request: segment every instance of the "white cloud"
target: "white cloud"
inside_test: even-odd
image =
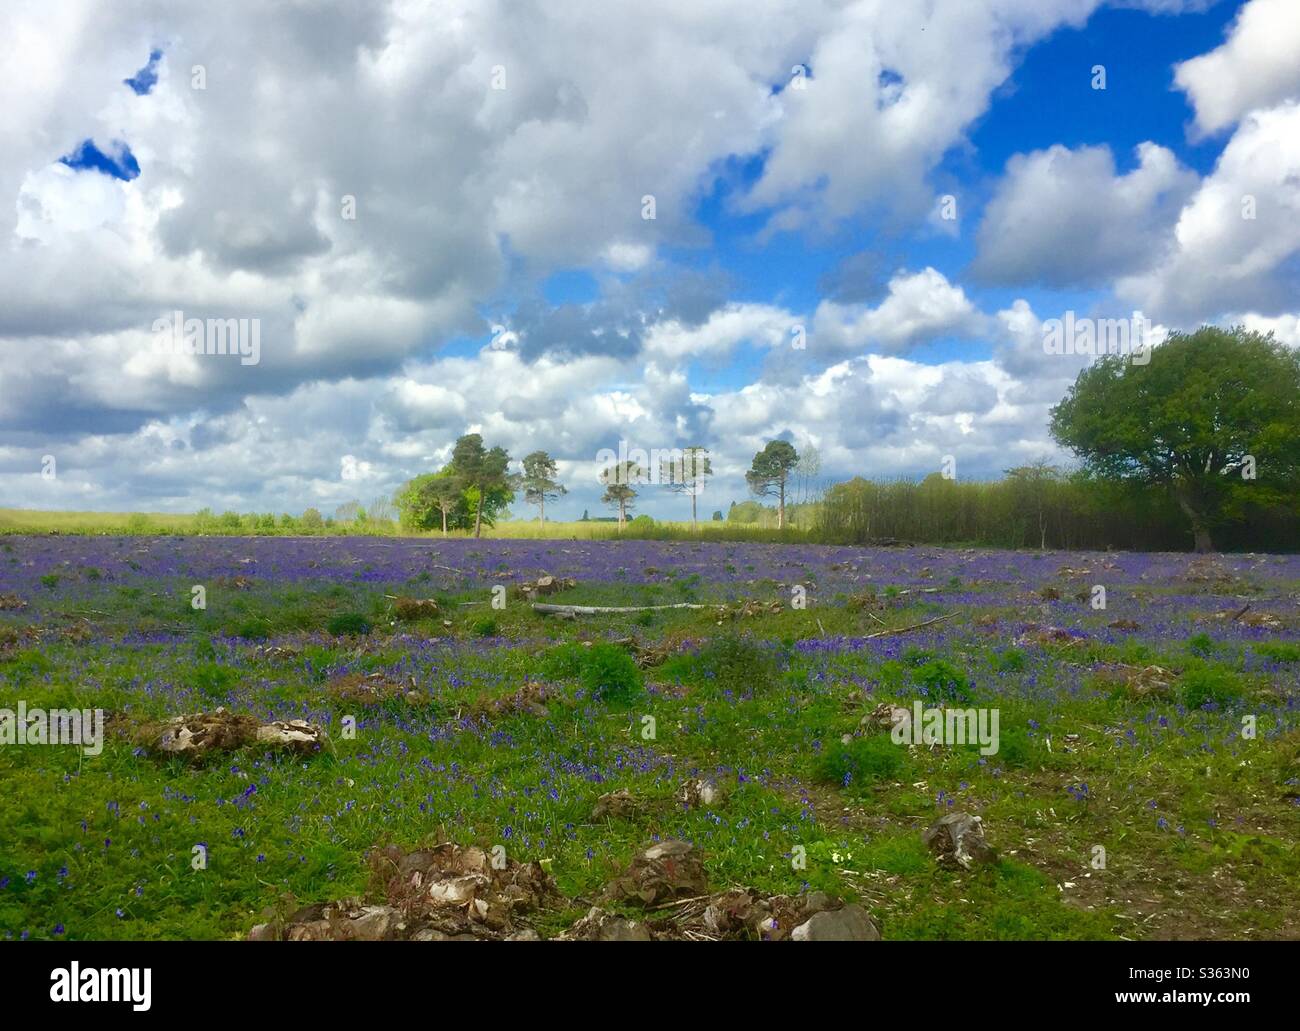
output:
[[[1056,288],[1109,285],[1117,275],[1144,269],[1158,256],[1151,243],[1166,237],[1184,201],[1197,185],[1196,175],[1180,166],[1171,151],[1148,142],[1136,148],[1137,166],[1126,174],[1117,175],[1109,146],[1084,147],[1074,151],[1059,145],[1013,158],[986,209],[978,235],[979,253],[973,267],[975,274],[988,281],[1005,284],[1041,283]]]
[[[1249,112],[1288,100],[1300,99],[1300,5],[1293,0],[1251,0],[1240,11],[1224,44],[1212,51],[1175,66],[1175,84],[1186,93],[1195,111],[1197,129],[1210,134],[1237,123]]]
[[[1156,317],[1177,324],[1216,319],[1224,312],[1253,310],[1268,315],[1294,308],[1296,278],[1293,258],[1300,249],[1300,104],[1291,103],[1247,115],[1224,149],[1212,173],[1205,178],[1180,213],[1173,235],[1151,271],[1120,279],[1117,291]]]
[[[898,273],[889,282],[888,294],[878,306],[844,305],[829,301],[822,301],[816,310],[809,346],[835,353],[874,350],[885,352],[902,352],[942,336],[980,333],[985,327],[984,319],[960,287],[952,284],[937,270],[928,267],[917,273]]]

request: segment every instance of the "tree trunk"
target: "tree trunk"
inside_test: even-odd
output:
[[[447,524],[447,509],[441,509],[442,523],[442,532],[445,537],[448,531]]]
[[[626,501],[620,498],[619,505],[619,530],[622,531],[626,522]]]
[[[697,494],[693,485],[691,492],[692,511],[691,522],[692,531],[697,530]]]
[[[543,525],[545,521],[545,505],[544,494],[539,502],[539,515],[540,521]]]
[[[779,530],[784,528],[785,514],[785,480],[783,477],[779,482],[778,529]]]
[[[1197,553],[1203,554],[1213,552],[1214,547],[1210,530],[1202,512],[1192,504],[1184,492],[1178,490],[1177,497],[1179,507],[1188,518],[1192,528],[1194,540],[1194,548]]]
[[[481,521],[483,501],[483,490],[480,488],[478,501],[476,506],[475,523],[475,538],[481,538]]]

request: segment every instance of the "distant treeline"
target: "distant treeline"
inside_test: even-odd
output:
[[[1030,467],[996,481],[953,481],[934,475],[923,481],[874,482],[858,478],[831,487],[817,506],[812,536],[828,542],[861,543],[892,538],[919,543],[1016,548],[1097,549],[1180,551],[1193,548],[1193,535],[1174,498],[1166,492],[1088,478],[1051,475]],[[1300,549],[1300,511],[1279,508],[1248,508],[1215,527],[1215,546],[1224,551],[1294,552]]]

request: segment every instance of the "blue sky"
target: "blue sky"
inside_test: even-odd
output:
[[[1150,318],[1154,339],[1207,322],[1242,323],[1299,343],[1300,205],[1300,13],[1286,0],[938,0],[928,5],[882,5],[863,0],[722,0],[705,10],[674,0],[635,13],[581,0],[564,16],[484,1],[338,3],[316,16],[233,0],[219,17],[199,9],[159,14],[144,0],[70,4],[60,25],[19,4],[0,15],[0,81],[10,118],[0,168],[0,235],[0,487],[14,504],[51,508],[326,510],[353,498],[367,502],[447,460],[455,436],[474,430],[516,454],[550,450],[572,490],[556,517],[600,510],[595,456],[605,447],[710,447],[722,503],[745,497],[743,473],[754,452],[778,434],[820,460],[819,478],[923,476],[954,455],[962,476],[981,478],[1039,456],[1068,463],[1046,432],[1047,414],[1087,360],[1044,354],[1044,323],[1057,317]],[[180,310],[186,318],[257,320],[262,344],[257,363],[157,352],[154,325]],[[675,515],[681,499],[645,491],[640,510]],[[59,477],[40,477],[43,456],[59,457]],[[644,195],[656,197],[656,219],[642,218]],[[1093,89],[1093,66],[1105,66],[1106,89]],[[957,218],[939,217],[949,195]]]

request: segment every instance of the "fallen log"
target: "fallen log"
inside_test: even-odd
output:
[[[571,616],[584,615],[614,614],[673,609],[706,609],[719,607],[715,605],[692,603],[681,603],[662,605],[636,606],[591,606],[541,603],[533,603],[531,607],[533,611],[550,614],[559,614]]]
[[[903,633],[918,629],[952,618],[957,613],[948,613],[948,614],[933,618],[920,623],[898,628],[885,630],[866,635],[864,639],[871,639]]]

